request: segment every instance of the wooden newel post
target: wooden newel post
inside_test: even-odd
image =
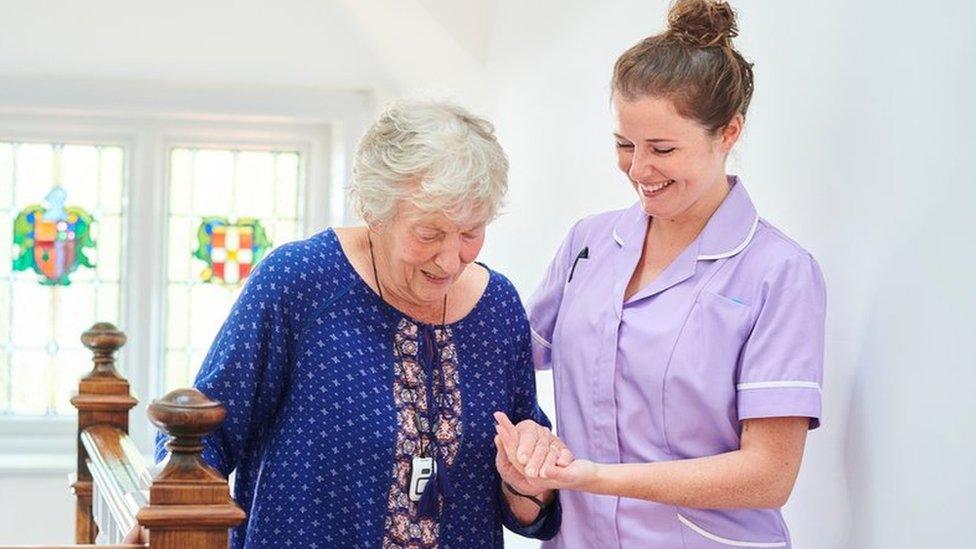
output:
[[[178,389],[149,405],[149,417],[154,424],[171,437],[167,445],[171,454],[163,470],[156,475],[150,490],[150,504],[138,512],[137,521],[150,530],[150,544],[153,549],[200,548],[226,548],[228,544],[228,529],[242,523],[246,514],[231,500],[226,479],[202,460],[203,437],[216,428],[224,419],[226,411],[220,403],[212,401],[195,389]]]
[[[72,488],[76,498],[76,530],[75,541],[79,544],[90,544],[95,542],[97,530],[92,517],[92,478],[87,465],[88,455],[80,439],[81,432],[93,425],[110,425],[128,433],[128,411],[138,403],[130,394],[128,382],[115,370],[115,352],[126,343],[126,335],[110,323],[97,323],[81,335],[81,342],[93,352],[93,370],[80,380],[78,394],[70,400],[78,412],[77,459],[77,478]]]

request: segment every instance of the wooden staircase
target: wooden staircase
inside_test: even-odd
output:
[[[127,342],[125,334],[109,323],[98,323],[82,334],[81,340],[93,353],[93,370],[80,380],[78,394],[70,401],[78,411],[77,451],[77,471],[71,487],[76,498],[75,545],[31,546],[40,549],[91,547],[142,548],[162,549],[223,548],[228,547],[229,529],[243,522],[245,514],[230,497],[227,480],[202,459],[203,438],[220,425],[226,414],[224,407],[192,388],[173,391],[149,405],[148,414],[153,424],[170,437],[166,445],[171,454],[160,471],[153,476],[128,434],[129,412],[138,402],[130,395],[129,384],[115,369],[115,352]],[[122,546],[121,541],[136,522],[148,531],[148,544]]]

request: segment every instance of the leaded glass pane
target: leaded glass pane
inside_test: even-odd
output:
[[[103,281],[96,287],[96,294],[95,321],[102,321],[108,318],[117,318],[120,310],[120,300],[121,294],[120,287],[120,283]]]
[[[194,183],[192,187],[192,206],[195,213],[202,214],[215,210],[224,211],[230,210],[230,200],[233,195],[232,187],[234,167],[234,154],[230,151],[201,150],[195,153],[193,175]]]
[[[92,286],[74,284],[67,287],[56,288],[58,305],[56,322],[54,324],[54,340],[67,347],[74,341],[78,340],[81,334],[90,327],[98,320],[95,315],[96,307],[96,292],[92,291]]]
[[[238,217],[253,217],[261,219],[266,219],[273,214],[275,184],[271,184],[274,180],[274,157],[266,153],[242,152],[237,156],[236,170],[238,175],[234,189],[234,197],[233,212]]]
[[[125,159],[122,147],[73,144],[0,142],[0,284],[0,350],[4,358],[0,365],[0,414],[29,415],[51,415],[75,413],[69,402],[80,374],[90,369],[90,353],[80,345],[79,335],[96,321],[119,322]]]
[[[9,376],[10,372],[9,365],[9,355],[6,349],[0,349],[0,418],[9,412],[9,406],[11,386],[9,382]]]
[[[0,207],[0,277],[6,277],[10,274],[12,266],[11,264],[12,260],[13,242],[12,237],[13,221],[13,217],[6,213]],[[10,192],[0,192],[0,195],[7,195],[9,198]],[[2,189],[10,187],[0,187]]]
[[[184,351],[169,349],[166,355],[165,372],[165,381],[166,387],[176,387],[187,386],[185,380],[192,377],[192,373],[188,370],[188,360],[187,355]]]
[[[193,151],[186,149],[176,149],[171,152],[170,171],[169,175],[171,183],[170,188],[169,209],[170,215],[189,215],[191,208],[191,204],[193,188]]]
[[[189,321],[190,347],[194,349],[208,348],[212,342],[223,320],[229,312],[230,303],[237,293],[233,289],[211,284],[196,284],[191,287],[190,296],[190,317]]]
[[[8,279],[4,278],[0,281],[0,354],[6,355],[10,340],[10,317],[11,295],[11,285]],[[2,392],[3,385],[0,382],[0,392]],[[4,409],[0,406],[0,414]]]
[[[98,278],[103,281],[120,281],[120,264],[121,258],[118,252],[122,245],[122,220],[119,216],[103,214],[99,222],[97,235],[98,239],[98,260],[96,269]],[[132,245],[138,248],[141,244],[138,239],[133,239]]]
[[[167,269],[169,282],[186,282],[193,276],[191,272],[191,260],[194,249],[195,228],[191,219],[186,216],[170,216],[169,224],[168,261]]]
[[[67,145],[60,149],[61,161],[60,184],[67,193],[71,203],[76,204],[90,212],[98,209],[100,164],[99,159],[99,151],[96,147],[86,146]]]
[[[189,319],[190,315],[189,302],[189,286],[184,284],[171,284],[168,289],[167,302],[167,347],[171,349],[186,349],[189,345]]]
[[[16,350],[13,354],[10,367],[10,384],[12,388],[10,411],[17,415],[41,415],[51,411],[48,405],[54,398],[55,390],[50,383],[51,373],[53,366],[53,356],[45,350],[27,349],[23,348]]]
[[[116,147],[101,147],[100,152],[100,173],[99,208],[103,216],[112,215],[122,215],[124,198],[123,187],[125,169],[124,152],[122,148]]]
[[[215,336],[251,271],[267,253],[269,248],[298,238],[300,225],[299,198],[303,185],[300,154],[293,151],[275,151],[181,148],[171,150],[169,175],[168,262],[165,380],[167,390],[190,385]]]
[[[21,144],[16,147],[15,160],[15,180],[13,198],[19,208],[28,204],[40,202],[54,181],[53,174],[53,147],[45,144]]]
[[[13,294],[12,321],[12,335],[11,342],[15,348],[42,348],[51,340],[54,324],[52,320],[52,311],[56,309],[57,295],[61,288],[41,285],[35,282],[32,277],[28,280],[17,280],[14,285]]]
[[[277,156],[276,161],[275,206],[277,216],[287,218],[297,217],[297,210],[298,190],[300,181],[299,166],[299,156],[295,154],[282,154]]]
[[[52,384],[55,388],[51,404],[57,414],[71,414],[74,410],[70,402],[71,395],[77,391],[79,379],[92,368],[92,353],[80,345],[73,348],[61,349],[55,359],[52,374]]]
[[[13,164],[13,146],[9,143],[0,143],[0,210],[10,208],[13,198],[13,177],[14,173]],[[2,243],[4,247],[9,247],[10,241],[6,240]],[[2,220],[6,223],[6,217]]]

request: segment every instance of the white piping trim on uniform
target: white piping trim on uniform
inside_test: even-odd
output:
[[[730,546],[741,547],[767,548],[776,547],[787,547],[786,541],[774,542],[761,542],[739,541],[729,539],[721,537],[706,531],[689,520],[679,513],[677,517],[683,524],[700,535],[715,542]]]
[[[551,343],[544,338],[533,329],[530,326],[530,331],[532,336],[538,343],[546,348],[550,349],[552,348]]]
[[[740,383],[736,385],[737,390],[767,389],[776,388],[809,388],[821,391],[821,387],[819,383],[810,381],[769,381],[765,382],[752,382]]]
[[[624,246],[624,242],[620,237],[617,232],[615,226],[612,231],[612,234],[613,238],[618,245],[623,246]]]
[[[750,230],[743,242],[730,251],[724,253],[708,255],[699,255],[696,260],[711,260],[720,259],[733,256],[742,251],[751,241],[758,227],[759,217],[757,216],[754,221]]]

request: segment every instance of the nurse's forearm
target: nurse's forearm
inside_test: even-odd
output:
[[[580,487],[582,491],[641,499],[685,507],[702,508],[774,508],[782,506],[788,492],[784,482],[778,481],[770,475],[762,472],[742,458],[740,451],[715,456],[688,460],[640,464],[598,464],[596,477],[588,484]]]
[[[801,418],[779,418],[766,420],[752,420],[751,429],[744,429],[742,449],[713,456],[692,459],[641,464],[598,464],[592,477],[576,489],[589,492],[642,499],[686,507],[703,508],[776,508],[784,505],[792,490],[800,465],[808,420]]]

